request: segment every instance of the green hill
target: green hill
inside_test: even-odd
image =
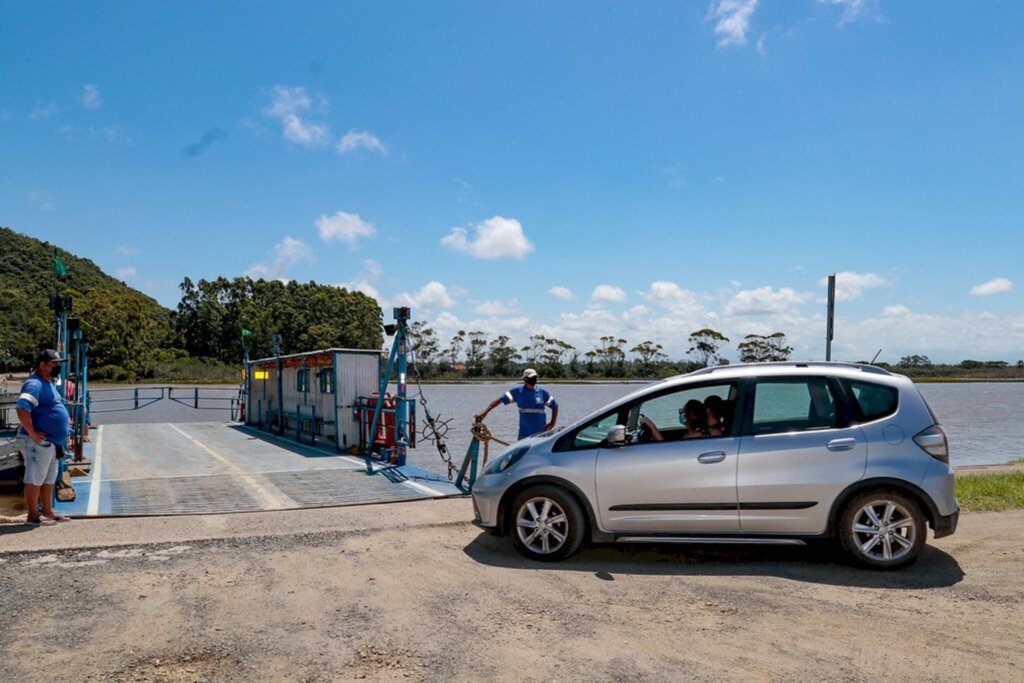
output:
[[[72,318],[81,316],[83,332],[90,341],[92,355],[99,366],[112,365],[126,367],[148,349],[172,343],[171,312],[153,299],[108,275],[94,263],[46,242],[0,226],[0,366],[6,362],[9,369],[25,369],[39,348],[54,346],[52,314],[49,308],[49,297],[55,292],[73,296]],[[57,278],[53,268],[55,250],[68,271],[64,278]]]

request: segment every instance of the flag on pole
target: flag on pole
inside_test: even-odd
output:
[[[66,277],[67,273],[67,269],[56,250],[54,250],[53,257],[53,269],[57,276],[61,278]]]
[[[245,327],[240,327],[242,337],[249,336],[252,334],[250,330],[243,328]]]

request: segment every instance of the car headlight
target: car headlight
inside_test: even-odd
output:
[[[529,446],[519,446],[504,453],[487,465],[483,471],[483,474],[488,475],[497,474],[506,471],[525,455],[529,449]]]

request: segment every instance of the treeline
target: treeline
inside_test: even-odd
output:
[[[916,379],[970,379],[1011,380],[1024,379],[1024,359],[1019,359],[1014,362],[997,360],[985,361],[966,359],[956,364],[943,364],[933,363],[926,355],[910,355],[902,357],[898,363],[891,365],[887,363],[876,363],[880,366]]]
[[[383,342],[381,312],[376,302],[363,294],[324,284],[253,280],[247,277],[194,282],[187,278],[181,283],[182,299],[174,311],[104,273],[98,266],[55,246],[6,228],[0,228],[0,371],[26,371],[40,349],[55,347],[55,320],[49,304],[51,294],[67,295],[73,299],[69,325],[82,331],[84,341],[89,344],[90,378],[101,380],[132,381],[142,379],[173,381],[210,381],[239,379],[243,337],[253,358],[272,355],[274,334],[281,335],[281,353],[292,353],[330,347],[379,348]]]
[[[508,377],[517,375],[524,367],[533,367],[545,378],[585,379],[590,378],[651,378],[668,376],[709,366],[730,363],[721,353],[730,339],[720,332],[707,328],[692,332],[689,336],[688,358],[671,360],[661,345],[649,340],[632,344],[625,339],[611,335],[601,337],[591,348],[583,350],[559,339],[538,334],[532,335],[524,346],[516,346],[508,336],[502,335],[492,338],[484,331],[459,331],[444,345],[434,330],[421,320],[411,326],[416,365],[421,376],[427,378],[451,378]],[[766,362],[788,360],[792,352],[783,332],[768,335],[748,334],[736,347],[741,362]]]
[[[274,334],[281,335],[281,353],[286,354],[334,347],[365,349],[379,349],[383,342],[381,310],[375,300],[360,292],[313,282],[304,283],[256,280],[246,277],[230,280],[223,278],[195,283],[187,278],[181,283],[182,298],[173,317],[174,329],[182,348],[192,356],[236,364],[241,364],[244,342],[252,359],[273,356]]]
[[[181,284],[182,298],[176,310],[160,317],[149,316],[136,297],[100,288],[83,293],[68,287],[60,291],[73,297],[72,322],[83,331],[83,340],[89,344],[90,377],[98,380],[131,381],[142,379],[209,381],[238,379],[245,343],[253,359],[273,354],[273,335],[281,335],[281,354],[335,347],[379,349],[383,341],[380,309],[374,300],[361,293],[312,282],[304,283],[255,280],[244,278],[192,281],[187,278]],[[3,342],[5,370],[27,370],[37,350],[54,345],[54,323],[50,310],[28,300],[22,306],[3,313],[5,322]]]
[[[525,367],[533,367],[546,379],[651,379],[689,372],[708,366],[729,364],[730,360],[723,355],[732,341],[721,332],[708,328],[694,331],[688,336],[687,358],[670,359],[660,345],[648,340],[634,344],[616,336],[604,336],[588,349],[581,350],[559,339],[538,334],[531,336],[527,344],[518,346],[505,334],[492,337],[482,331],[459,331],[444,344],[440,341],[436,332],[421,320],[411,326],[416,367],[423,378],[450,379],[491,377],[516,378]],[[914,377],[943,379],[1024,379],[1024,359],[1015,362],[966,360],[954,365],[933,364],[926,355],[905,356],[896,364],[876,362],[877,366]],[[739,362],[748,363],[782,361],[789,360],[793,350],[782,331],[767,335],[749,334],[736,344],[735,349]]]

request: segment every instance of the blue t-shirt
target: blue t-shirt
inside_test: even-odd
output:
[[[539,387],[532,389],[524,384],[514,388],[502,395],[501,400],[505,405],[515,402],[519,410],[520,424],[518,439],[521,439],[544,431],[547,423],[546,408],[556,408],[557,404],[548,391]]]
[[[20,395],[16,403],[16,409],[31,411],[32,424],[35,430],[43,432],[51,443],[66,445],[69,428],[69,415],[54,385],[33,374],[23,384]],[[23,428],[19,427],[18,434],[27,434]]]

